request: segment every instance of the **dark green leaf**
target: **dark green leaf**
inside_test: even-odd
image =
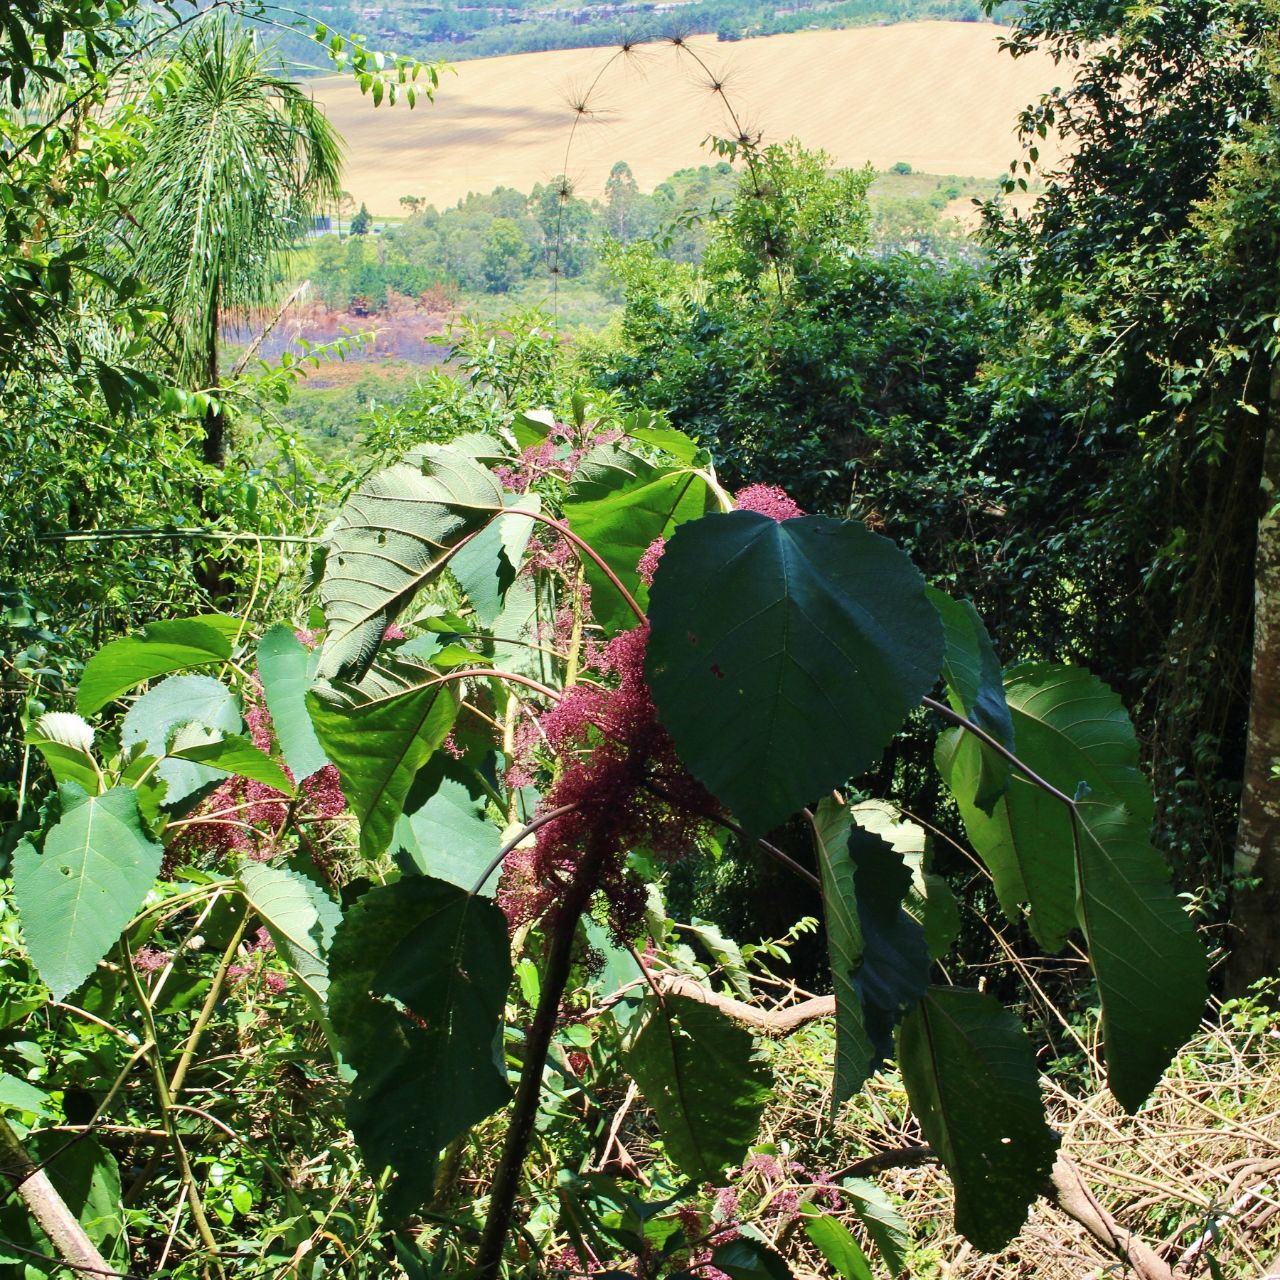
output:
[[[661,1002],[646,996],[646,1016],[624,1052],[624,1064],[655,1114],[670,1158],[683,1174],[698,1181],[715,1182],[726,1167],[740,1165],[758,1131],[760,1116],[770,1096],[771,1076],[767,1066],[758,1059],[752,1035],[710,1005],[686,997],[666,996]]]
[[[1015,732],[1005,693],[1000,663],[985,627],[973,604],[967,600],[956,601],[931,586],[927,592],[943,622],[946,644],[943,672],[952,708],[972,721],[1010,751],[1015,750]],[[1010,767],[1007,761],[986,747],[980,747],[978,779],[972,802],[987,813],[1009,786]]]
[[[263,636],[258,648],[258,670],[273,730],[286,764],[299,782],[323,768],[329,762],[316,736],[306,705],[306,693],[312,682],[318,662],[318,653],[307,649],[297,638],[292,628],[282,624],[271,627]]]
[[[740,1237],[716,1247],[712,1255],[712,1265],[734,1280],[792,1280],[793,1274],[784,1259],[761,1241],[745,1237]]]
[[[387,850],[406,795],[417,773],[444,740],[452,726],[458,705],[456,683],[442,683],[438,672],[415,664],[394,662],[376,668],[377,684],[368,679],[360,686],[320,685],[306,696],[320,745],[338,770],[348,805],[359,821],[361,853],[371,859]]]
[[[386,1197],[393,1216],[408,1216],[431,1196],[438,1153],[448,1142],[502,1106],[510,1096],[502,1056],[503,1011],[511,974],[506,919],[492,903],[434,879],[413,876],[367,891],[352,905],[337,931],[330,954],[330,1015],[345,1059],[356,1073],[347,1114],[368,1166],[377,1173],[390,1165],[397,1175]]]
[[[655,539],[668,535],[676,525],[701,516],[707,508],[708,488],[704,479],[692,471],[660,468],[612,444],[595,448],[581,463],[564,504],[565,516],[574,532],[594,548],[644,609],[649,591],[636,571],[640,558]],[[592,594],[592,610],[596,620],[611,631],[635,627],[636,618],[607,577],[588,559],[584,566]]]
[[[683,525],[673,534],[660,563],[652,595],[648,674],[660,716],[687,767],[755,834],[765,831],[874,762],[910,710],[936,681],[943,657],[942,626],[913,564],[893,544],[853,522],[807,517],[779,523],[758,514],[741,511],[710,516]]]
[[[960,926],[959,907],[954,894],[945,879],[931,872],[927,838],[924,830],[914,823],[903,819],[897,809],[885,802],[872,800],[856,803],[851,808],[852,816],[859,826],[882,837],[901,857],[911,871],[912,883],[904,903],[904,910],[923,927],[931,959],[937,960],[947,953],[959,932]]]
[[[70,784],[61,788],[62,817],[46,836],[41,853],[24,840],[14,852],[14,895],[32,963],[57,1000],[63,999],[89,977],[140,906],[159,872],[164,849],[145,834],[133,789],[122,785],[92,798]]]
[[[91,1134],[81,1134],[69,1142],[65,1133],[47,1130],[30,1136],[23,1142],[29,1156],[42,1165],[57,1192],[104,1258],[124,1271],[129,1260],[121,1195],[120,1173],[116,1160]],[[17,1197],[10,1197],[0,1210],[0,1261],[18,1264],[10,1274],[17,1276],[74,1276],[78,1273],[50,1264],[47,1269],[25,1254],[6,1247],[6,1243],[32,1249],[53,1259],[57,1254],[43,1233],[32,1221],[28,1210]]]
[[[373,661],[386,628],[419,590],[439,575],[463,538],[480,530],[503,506],[503,493],[494,475],[462,451],[427,445],[404,461],[368,478],[340,512],[327,545],[320,595],[329,629],[319,660],[318,675],[328,678],[360,679]]]
[[[719,978],[729,983],[742,998],[749,1000],[752,996],[750,976],[747,972],[740,947],[714,923],[694,917],[687,926],[682,926],[681,932],[690,934],[705,948],[720,971]]]
[[[1080,918],[1099,988],[1108,1087],[1131,1114],[1143,1103],[1178,1050],[1196,1033],[1208,997],[1206,956],[1194,928],[1173,891],[1164,859],[1149,843],[1149,822],[1137,820],[1122,806],[1092,794],[1077,804],[1080,822],[1078,877],[1081,885]]]
[[[833,1112],[859,1090],[870,1074],[876,1053],[865,1027],[855,977],[862,964],[863,939],[857,911],[853,862],[849,853],[849,835],[852,828],[851,809],[828,796],[819,804],[815,816],[815,831],[829,958],[836,998],[836,1035],[835,1068],[831,1104]]]
[[[1034,1052],[1018,1021],[992,998],[978,992],[949,987],[934,987],[901,1025],[899,1064],[910,1101],[926,1138],[938,1154],[954,1183],[956,1229],[977,1247],[991,1253],[1001,1249],[1020,1231],[1029,1207],[1046,1185],[1055,1157],[1058,1138],[1046,1124],[1040,1099]]]
[[[1069,808],[1017,774],[989,817],[964,800],[969,787],[953,780],[973,768],[974,749],[953,730],[939,740],[939,764],[957,798],[971,842],[991,870],[1003,908],[1015,920],[1028,900],[1032,930],[1047,949],[1058,950],[1073,925],[1085,931],[1102,1001],[1109,1086],[1126,1108],[1135,1109],[1151,1090],[1173,1054],[1195,1032],[1206,998],[1205,957],[1192,925],[1175,897],[1162,856],[1148,842],[1154,807],[1150,787],[1139,768],[1137,740],[1126,712],[1117,695],[1083,669],[1042,664],[1014,668],[1005,679],[1021,760],[1063,794],[1083,796],[1074,806],[1079,826],[1074,833]]]
[[[108,644],[86,663],[77,693],[77,708],[84,715],[92,715],[124,692],[147,680],[176,671],[227,660],[231,655],[233,631],[229,634],[228,622],[239,626],[239,620],[213,615],[193,619],[155,622],[145,627],[139,635],[126,637]]]
[[[856,825],[850,830],[849,851],[854,867],[854,888],[863,943],[861,964],[853,979],[861,1002],[865,1027],[876,1056],[871,1066],[876,1067],[892,1052],[892,1032],[906,1011],[925,993],[931,963],[922,926],[903,909],[903,901],[912,889],[912,874],[900,855],[883,838]]]

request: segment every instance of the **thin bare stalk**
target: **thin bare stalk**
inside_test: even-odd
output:
[[[139,978],[126,941],[120,948],[126,973],[138,1004],[151,1050],[147,1056],[150,1062],[161,1120],[179,1164],[180,1179],[185,1190],[197,1230],[219,1278],[224,1274],[218,1258],[220,1252],[208,1221],[195,1179],[192,1166],[174,1118],[170,1093],[158,1044],[157,1032],[150,1002]]]
[[[520,845],[525,839],[556,819],[580,808],[580,804],[576,802],[560,806],[537,817],[503,845],[485,869],[470,892],[472,896],[480,892],[486,882],[502,863],[508,854]]]
[[[512,1230],[512,1216],[524,1164],[532,1139],[546,1060],[570,973],[577,925],[594,891],[596,874],[604,857],[603,849],[589,848],[556,911],[541,983],[541,994],[535,1016],[526,1038],[523,1067],[501,1157],[491,1185],[489,1207],[475,1267],[478,1280],[498,1280],[505,1244]]]

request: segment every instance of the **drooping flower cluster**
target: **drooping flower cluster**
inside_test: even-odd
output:
[[[715,801],[682,765],[666,732],[660,724],[642,671],[649,629],[641,627],[613,638],[599,655],[600,675],[617,677],[613,687],[583,680],[572,686],[554,708],[522,726],[516,739],[510,785],[524,786],[534,781],[537,751],[547,747],[559,760],[559,774],[542,801],[542,814],[566,810],[538,829],[532,845],[514,851],[507,859],[497,900],[514,926],[553,911],[588,853],[598,866],[594,886],[609,898],[611,927],[621,937],[630,937],[646,906],[645,886],[625,870],[627,852],[642,848],[660,856],[675,857],[690,850],[716,810]]]
[[[295,803],[273,787],[253,779],[231,777],[217,787],[195,812],[196,821],[185,827],[171,847],[171,855],[201,851],[243,854],[254,860],[265,860],[274,855],[274,841],[288,818],[291,802],[305,819],[333,819],[347,808],[337,769],[329,764],[301,781]],[[243,716],[252,742],[260,750],[272,754],[275,744],[269,713],[261,696],[261,685],[257,681]],[[282,766],[290,781],[296,781],[287,766]]]

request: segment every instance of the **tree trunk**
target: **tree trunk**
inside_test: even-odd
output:
[[[206,337],[206,382],[208,391],[216,397],[219,393],[220,366],[219,361],[219,296],[218,283],[215,278],[209,316],[209,327]],[[206,415],[203,445],[203,457],[205,462],[220,469],[224,468],[226,459],[225,428],[225,415],[220,406],[216,409],[211,408]]]
[[[203,438],[201,442],[203,462],[219,470],[226,469],[226,419],[220,400],[219,331],[220,320],[218,285],[216,279],[210,307],[209,326],[206,336],[205,369],[206,387],[210,394],[219,399],[219,404],[206,412]],[[214,541],[199,550],[195,570],[197,580],[213,604],[229,604],[235,585],[225,571],[225,547]],[[206,526],[215,523],[220,513],[213,509],[207,484],[202,486],[199,502],[202,519]]]
[[[1227,971],[1227,991],[1237,995],[1258,979],[1280,972],[1280,776],[1275,771],[1280,762],[1280,357],[1272,363],[1261,481],[1263,508],[1259,519],[1255,574],[1255,605],[1248,735],[1234,866],[1235,877],[1251,882],[1236,892],[1232,914],[1233,936]]]

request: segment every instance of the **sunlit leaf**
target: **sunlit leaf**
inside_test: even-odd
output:
[[[14,894],[31,960],[56,999],[63,999],[89,977],[142,903],[159,872],[164,850],[145,833],[133,788],[120,785],[99,796],[89,796],[71,783],[60,789],[62,815],[49,831],[40,850],[23,840],[14,852]]]
[[[899,1060],[911,1105],[928,1142],[938,1154],[954,1184],[956,1229],[976,1246],[991,1253],[999,1250],[1020,1231],[1030,1205],[1048,1181],[1059,1139],[1046,1123],[1040,1098],[1034,1051],[1019,1022],[994,999],[979,992],[952,987],[933,987],[901,1026]]]

